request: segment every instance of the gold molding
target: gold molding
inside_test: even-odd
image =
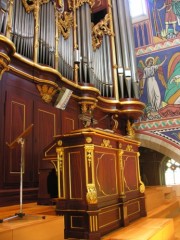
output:
[[[145,184],[142,182],[140,173],[139,158],[140,154],[141,153],[137,152],[137,166],[138,170],[137,168],[138,172],[138,176],[140,185],[139,188],[140,193],[144,193],[145,191]]]
[[[0,53],[0,81],[2,77],[2,76],[5,71],[9,71],[9,67],[10,59],[7,55],[1,52]]]
[[[121,149],[119,149],[118,152],[118,160],[119,176],[119,191],[121,196],[124,196],[125,195],[124,184],[124,170],[123,157],[124,151]]]
[[[57,168],[58,184],[58,198],[64,198],[65,196],[65,188],[64,171],[64,148],[62,147],[58,147],[56,148],[57,158]],[[62,185],[61,182],[61,178],[62,180]]]
[[[90,227],[90,232],[97,232],[98,230],[98,216],[96,215],[91,216],[89,217]]]

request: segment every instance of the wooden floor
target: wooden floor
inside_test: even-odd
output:
[[[148,197],[151,198],[153,209],[149,206],[146,207],[149,209],[147,217],[138,220],[132,223],[127,227],[119,229],[106,235],[101,238],[103,240],[171,240],[180,240],[180,213],[179,202],[180,198],[173,196],[169,197],[167,190],[163,190],[163,194],[167,197],[163,202],[160,196],[162,193],[159,193],[159,188],[156,194],[158,196],[154,197],[155,202],[153,203],[151,194],[148,196],[148,190],[146,198],[148,204]],[[23,211],[26,215],[21,219],[17,218],[10,220],[6,221],[10,215],[14,217],[14,214],[19,212],[19,205],[7,207],[0,207],[0,219],[4,219],[4,223],[0,223],[0,239],[3,240],[31,240],[42,240],[64,240],[64,236],[63,232],[64,226],[64,220],[62,216],[55,216],[55,206],[46,206],[38,205],[35,203],[23,204]],[[13,228],[13,239],[12,237],[12,233],[8,230],[12,230]],[[157,200],[159,197],[159,205]],[[23,232],[19,231],[23,229]],[[40,234],[43,232],[43,235]]]

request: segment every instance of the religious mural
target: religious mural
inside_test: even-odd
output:
[[[133,24],[138,72],[140,83],[140,100],[145,103],[145,107],[144,114],[140,121],[145,122],[144,129],[151,129],[151,133],[164,137],[174,142],[179,145],[180,143],[180,133],[179,129],[180,119],[180,0],[146,0],[148,12],[147,16],[144,20]]]

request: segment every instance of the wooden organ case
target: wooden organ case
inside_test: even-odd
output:
[[[64,215],[65,221],[65,238],[92,239],[100,239],[101,236],[119,227],[128,225],[132,221],[138,218],[146,215],[145,209],[144,192],[144,184],[141,182],[139,168],[139,155],[138,150],[139,142],[120,135],[92,128],[78,130],[62,136],[56,136],[53,142],[46,148],[44,161],[49,161],[56,167],[58,178],[58,197],[56,200],[56,210],[58,214]]]

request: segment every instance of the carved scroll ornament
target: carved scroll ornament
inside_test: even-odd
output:
[[[39,91],[43,101],[47,102],[45,103],[49,103],[51,102],[54,95],[56,94],[57,90],[58,89],[56,89],[52,86],[45,84],[37,84],[37,88]]]
[[[36,7],[36,2],[39,1],[39,5],[42,4],[47,3],[51,0],[22,0],[23,5],[26,11],[26,12],[30,13],[29,12],[33,11]]]
[[[103,40],[103,36],[106,34],[107,35],[112,35],[112,32],[109,26],[110,20],[110,16],[111,15],[107,14],[106,15],[103,20],[102,20],[98,23],[92,27],[92,40],[93,50],[95,50],[101,46]]]
[[[95,0],[68,0],[68,5],[69,9],[78,8],[82,6],[83,4],[88,3],[92,9],[93,5],[94,7],[95,1]],[[75,1],[75,3],[73,2]]]
[[[59,14],[58,23],[58,33],[59,35],[62,34],[64,38],[64,39],[68,39],[68,38],[70,34],[70,29],[73,25],[73,15],[71,11],[71,13],[69,12],[64,12],[63,14]]]

